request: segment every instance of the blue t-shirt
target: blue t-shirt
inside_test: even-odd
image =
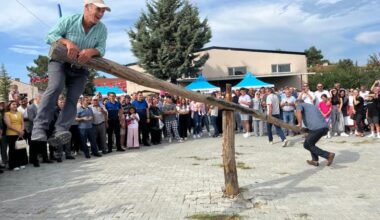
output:
[[[306,127],[310,130],[317,130],[322,128],[326,128],[329,126],[328,125],[325,119],[319,110],[318,108],[313,105],[308,103],[299,103],[296,108],[296,112],[301,111],[302,113],[302,119]]]
[[[93,112],[91,108],[87,107],[88,108],[79,107],[77,110],[77,116],[78,118],[89,117],[93,117]],[[85,121],[80,121],[78,124],[78,128],[81,129],[85,129],[92,128],[92,121],[87,121],[87,120]]]
[[[146,110],[148,108],[148,104],[147,103],[145,100],[141,101],[135,100],[132,102],[132,106],[136,108],[136,112],[139,114],[140,118],[146,118],[147,115]]]
[[[108,102],[107,102],[105,106],[108,112],[108,119],[111,120],[119,120],[119,115],[118,115],[120,108],[121,110],[121,105],[120,103],[116,101],[117,102],[113,103],[110,101]]]

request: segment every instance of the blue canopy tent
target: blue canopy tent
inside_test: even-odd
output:
[[[204,93],[210,93],[216,91],[220,91],[220,88],[209,83],[203,76],[204,75],[200,75],[197,79],[190,84],[185,87],[187,89],[194,91],[200,91]]]
[[[232,90],[243,88],[253,88],[270,87],[274,87],[274,85],[273,84],[269,84],[262,81],[258,79],[250,72],[249,71],[246,75],[238,84],[231,88],[234,89]]]
[[[99,92],[100,93],[104,96],[105,94],[106,96],[108,92],[113,92],[117,95],[115,96],[125,95],[126,93],[122,90],[119,88],[115,86],[114,87],[104,86],[95,86],[95,93]]]

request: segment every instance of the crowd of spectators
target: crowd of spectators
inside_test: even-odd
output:
[[[222,133],[222,113],[223,109],[177,96],[168,94],[163,95],[151,94],[144,96],[142,92],[119,96],[114,93],[102,94],[98,93],[94,96],[81,96],[78,101],[76,118],[72,122],[70,130],[73,139],[69,143],[55,147],[45,142],[31,140],[31,133],[33,129],[33,121],[36,116],[39,105],[43,97],[39,94],[29,101],[27,96],[20,96],[16,86],[12,86],[9,95],[9,102],[0,99],[0,118],[1,155],[2,161],[0,168],[7,168],[11,170],[17,170],[24,169],[29,162],[38,168],[41,163],[62,162],[64,158],[72,161],[77,155],[82,155],[86,158],[97,157],[111,153],[115,150],[122,152],[160,144],[164,141],[170,144],[174,141],[182,143],[190,138],[197,139],[206,136],[216,138],[220,137]],[[368,92],[363,85],[358,89],[345,89],[338,83],[327,91],[320,82],[313,92],[305,82],[300,91],[293,87],[249,89],[242,88],[233,91],[232,101],[245,107],[252,108],[259,112],[278,118],[290,124],[295,124],[295,101],[299,99],[316,106],[329,124],[329,131],[325,138],[331,138],[335,136],[351,136],[364,137],[367,131],[369,138],[380,138],[379,118],[380,106],[380,80],[377,80]],[[235,112],[236,133],[242,132],[244,138],[267,135],[269,143],[273,145],[273,125],[252,116]],[[48,135],[52,135],[55,123],[65,103],[65,98],[62,94],[57,101],[55,108],[55,115],[50,124]],[[274,126],[276,132],[282,141],[284,148],[288,143],[287,136],[295,136],[294,132]],[[215,92],[210,95],[222,100],[225,93]],[[26,144],[19,143],[24,140]]]

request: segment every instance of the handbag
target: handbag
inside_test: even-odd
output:
[[[15,145],[15,149],[18,150],[26,149],[26,144],[22,145],[16,143],[19,141],[24,139],[21,137],[19,137],[16,142]]]
[[[161,130],[164,126],[164,124],[160,118],[159,120],[159,127]]]

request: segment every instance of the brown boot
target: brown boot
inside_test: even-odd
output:
[[[335,153],[330,153],[327,159],[327,166],[331,166],[332,163],[334,159],[335,155]]]
[[[317,161],[309,160],[305,161],[310,165],[315,166],[319,166],[319,162]]]

